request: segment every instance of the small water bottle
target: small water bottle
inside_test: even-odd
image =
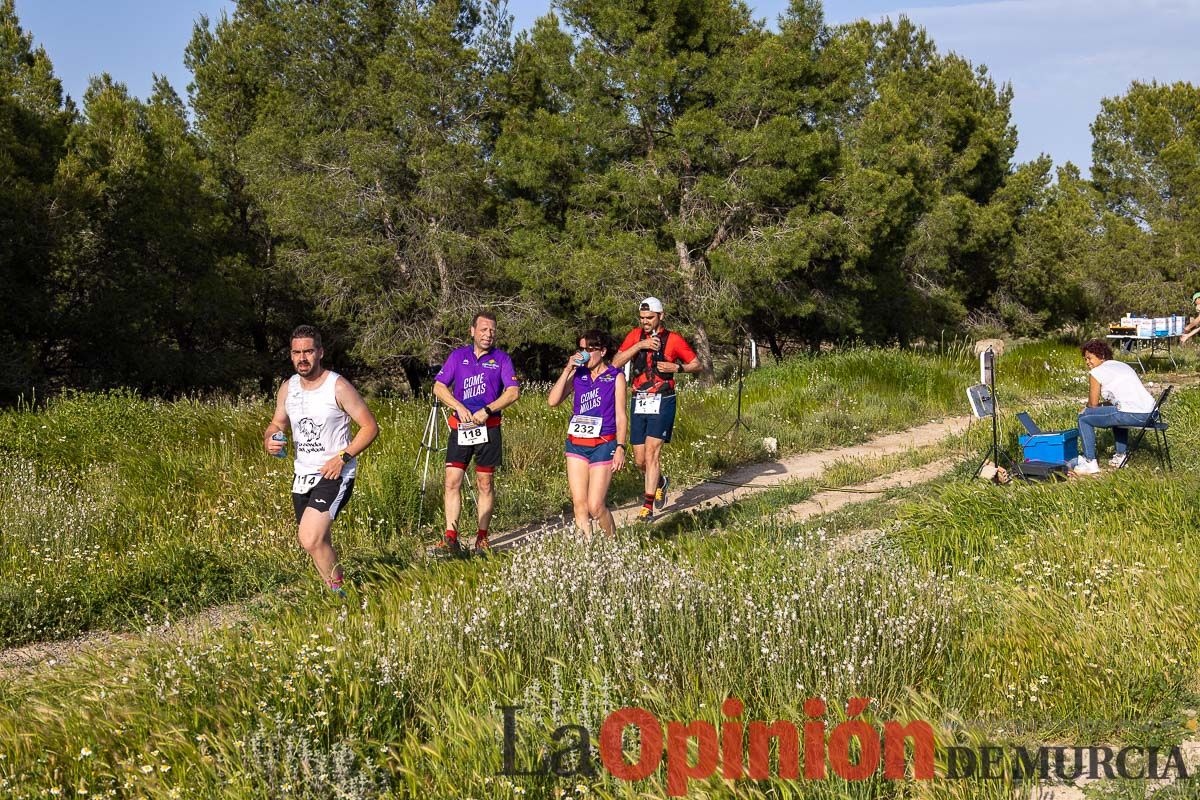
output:
[[[286,446],[287,438],[283,432],[277,432],[272,435],[271,439],[274,441],[278,441],[284,443],[284,447],[279,452],[274,454],[277,458],[283,459],[287,457],[287,450]]]

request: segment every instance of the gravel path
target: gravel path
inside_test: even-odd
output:
[[[967,430],[973,417],[961,416],[933,421],[907,430],[878,437],[862,444],[797,455],[782,460],[748,465],[735,469],[716,480],[706,481],[668,496],[669,504],[656,517],[731,503],[760,491],[786,482],[817,478],[836,463],[892,455],[936,444],[948,436],[960,434]],[[529,539],[573,524],[573,519],[534,524],[494,537],[492,541],[494,549],[502,550],[517,546]],[[613,511],[617,526],[629,524],[636,519],[641,504],[635,503]]]

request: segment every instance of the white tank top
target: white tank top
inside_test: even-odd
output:
[[[302,388],[300,375],[293,375],[289,381],[285,406],[291,424],[294,453],[294,475],[311,475],[317,473],[326,462],[346,448],[350,442],[350,416],[336,403],[335,388],[339,375],[327,369],[325,380],[316,389],[306,390]],[[354,477],[356,468],[356,459],[352,459],[342,469],[341,478]]]
[[[1110,358],[1091,370],[1090,374],[1101,384],[1101,398],[1110,401],[1119,411],[1134,413],[1149,413],[1154,409],[1155,400],[1145,388],[1137,374],[1129,364]]]

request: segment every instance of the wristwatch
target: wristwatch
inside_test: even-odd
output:
[[[489,417],[493,415],[494,413],[490,406],[491,405],[484,405],[483,410],[487,413]]]
[[[347,451],[343,450],[340,454],[340,457],[343,463],[346,464],[353,460],[353,456],[350,455]]]

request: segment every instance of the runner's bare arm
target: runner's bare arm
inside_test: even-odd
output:
[[[517,401],[520,395],[520,390],[518,386],[511,386],[506,388],[496,400],[489,404],[493,412],[497,412],[511,405]]]
[[[619,369],[624,367],[639,351],[650,349],[657,350],[660,343],[658,335],[643,339],[629,347],[618,351],[613,357],[611,362],[612,366]]]
[[[576,365],[574,361],[576,353],[572,353],[571,357],[567,364],[551,389],[547,398],[547,404],[551,407],[556,407],[562,403],[567,397],[567,385],[575,370]]]
[[[337,403],[360,428],[345,450],[350,456],[357,456],[367,449],[379,434],[379,427],[373,414],[361,396],[350,382],[339,376],[334,389]]]
[[[698,357],[691,361],[681,365],[670,361],[664,361],[656,363],[656,369],[660,372],[666,374],[679,373],[677,372],[693,373],[700,372],[702,368]]]
[[[640,348],[635,347],[617,352],[613,357],[611,362],[613,367],[620,369],[624,367],[636,354]]]
[[[349,457],[355,457],[367,449],[377,436],[379,431],[378,425],[371,411],[351,383],[339,376],[334,387],[335,400],[340,408],[359,426],[359,430],[343,451],[329,458],[321,468],[319,473],[326,479],[337,479],[345,466],[342,453]]]
[[[616,440],[618,444],[611,469],[615,472],[623,468],[625,463],[626,438],[628,431],[627,396],[627,383],[624,374],[617,375],[614,397],[616,417]]]
[[[515,402],[519,396],[519,387],[515,386],[510,386],[505,389],[498,398],[490,403],[484,408],[478,410],[468,418],[473,420],[476,424],[480,425],[485,424],[490,415],[498,412]]]
[[[285,381],[280,387],[277,393],[277,400],[275,410],[271,421],[264,432],[264,448],[273,455],[279,451],[285,445],[271,439],[273,434],[279,432],[287,433],[289,425],[289,420],[286,409],[287,384]]]
[[[460,421],[468,421],[471,417],[471,413],[454,395],[450,388],[445,384],[439,381],[435,381],[433,385],[433,390],[434,394],[440,402],[447,407],[455,411]]]

